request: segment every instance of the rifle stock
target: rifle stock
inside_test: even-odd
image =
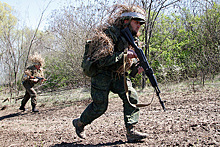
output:
[[[129,43],[135,50],[135,54],[136,52],[138,59],[139,57],[140,62],[139,64],[141,65],[149,79],[151,84],[154,88],[156,92],[156,94],[162,107],[165,112],[166,110],[166,109],[164,105],[164,101],[162,101],[159,94],[160,92],[155,76],[154,76],[152,68],[150,67],[145,55],[144,54],[143,50],[139,48],[137,48],[139,47],[135,44],[134,39],[128,27],[124,28],[126,29],[121,30],[122,33]]]

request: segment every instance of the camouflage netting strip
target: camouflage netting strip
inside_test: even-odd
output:
[[[33,63],[40,63],[43,68],[44,63],[44,59],[42,58],[40,54],[36,53],[35,54],[29,57],[29,60]]]
[[[101,58],[105,57],[109,55],[112,55],[114,51],[114,48],[112,39],[109,38],[104,32],[100,31],[98,32],[97,32],[95,36],[94,36],[90,45],[89,52],[90,56],[92,60],[99,60]]]

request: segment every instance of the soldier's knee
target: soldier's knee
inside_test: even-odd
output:
[[[129,91],[129,99],[132,104],[137,104],[138,102],[138,97],[136,93],[131,93],[133,92]]]
[[[38,96],[34,93],[33,93],[31,94],[30,95],[31,99],[33,99],[37,97]]]

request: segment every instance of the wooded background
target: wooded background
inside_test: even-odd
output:
[[[186,80],[198,81],[202,84],[207,80],[213,80],[215,76],[219,74],[220,60],[220,4],[218,0],[120,0],[111,1],[105,0],[93,0],[95,1],[86,0],[82,2],[75,0],[72,4],[53,11],[48,19],[48,26],[44,30],[32,29],[26,26],[21,25],[15,15],[16,13],[8,4],[0,2],[0,55],[1,85],[0,90],[7,88],[7,92],[11,93],[11,96],[19,95],[19,91],[24,90],[21,83],[23,72],[26,66],[30,65],[27,61],[27,57],[35,52],[40,53],[45,59],[45,76],[48,80],[38,88],[50,91],[65,87],[74,88],[90,85],[89,78],[83,75],[81,67],[81,62],[84,51],[84,46],[86,41],[90,37],[93,32],[92,30],[106,19],[112,6],[119,3],[134,4],[138,4],[146,10],[146,25],[142,27],[140,39],[143,42],[142,47],[159,83],[180,82]],[[133,80],[138,87],[141,83],[142,74]],[[78,3],[76,8],[75,3]]]

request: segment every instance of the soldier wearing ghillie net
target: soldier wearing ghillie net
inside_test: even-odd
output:
[[[34,87],[35,84],[40,83],[40,84],[46,80],[44,77],[43,72],[43,68],[42,68],[44,63],[44,59],[38,54],[33,54],[35,55],[30,56],[29,60],[32,62],[32,65],[26,68],[25,72],[24,70],[24,75],[22,83],[26,90],[24,97],[21,103],[21,105],[19,109],[24,111],[28,110],[25,107],[26,104],[31,97],[32,112],[38,112],[40,111],[36,109],[37,101],[36,99],[37,95],[37,94],[33,87]]]
[[[79,118],[73,120],[73,125],[75,128],[76,134],[81,138],[86,138],[85,134],[84,127],[92,122],[103,114],[104,114],[107,109],[108,105],[108,96],[110,91],[119,95],[123,102],[124,112],[124,119],[126,130],[127,131],[126,135],[128,142],[141,141],[147,137],[147,134],[139,132],[135,129],[135,125],[138,123],[139,115],[139,108],[131,106],[131,103],[136,104],[138,103],[138,98],[137,93],[131,84],[127,84],[128,88],[129,98],[127,98],[126,94],[124,78],[124,70],[128,70],[134,64],[133,61],[138,60],[136,54],[121,33],[121,30],[128,27],[134,37],[137,38],[141,25],[145,23],[145,11],[138,6],[133,6],[117,5],[114,6],[111,14],[108,20],[107,25],[98,28],[92,40],[87,42],[87,45],[89,42],[89,51],[88,56],[90,60],[93,60],[97,71],[95,75],[91,77],[91,95],[93,102],[89,104]],[[124,67],[123,59],[125,50],[127,50],[127,58],[125,68]],[[138,68],[138,73],[142,72],[144,68]],[[127,79],[127,83],[131,83],[129,79]]]

